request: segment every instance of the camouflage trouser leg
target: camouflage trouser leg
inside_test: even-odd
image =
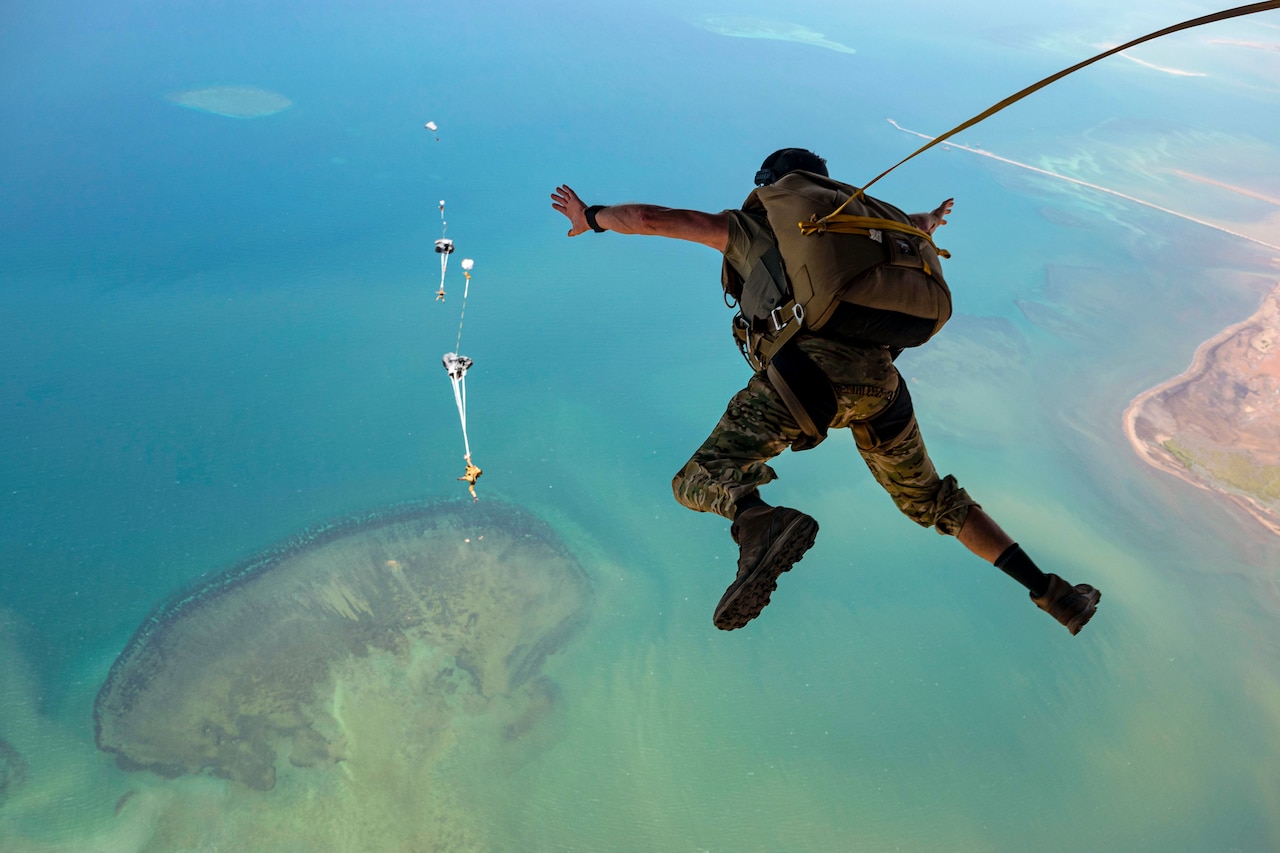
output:
[[[860,453],[876,479],[903,513],[923,526],[936,526],[940,533],[957,535],[971,506],[976,505],[951,475],[941,479],[928,455],[905,390],[905,381],[887,364],[888,375],[872,375],[876,389],[904,389],[894,422],[905,423],[886,438],[877,437],[875,427],[884,425],[882,416],[891,408],[883,395],[869,393],[866,385],[852,384],[860,375],[837,376],[850,384],[835,384],[838,411],[832,427],[851,427]],[[768,463],[801,436],[801,429],[769,382],[758,374],[730,402],[714,431],[671,481],[676,500],[691,509],[732,518],[736,501],[777,478]]]
[[[875,479],[891,497],[902,512],[921,526],[934,527],[942,534],[957,535],[967,516],[970,507],[977,505],[951,474],[941,479],[927,453],[916,419],[912,413],[908,426],[897,436],[887,441],[877,442],[863,430],[852,428],[859,451]]]
[[[676,501],[691,509],[702,512],[712,512],[732,519],[735,502],[776,478],[776,472],[766,463],[789,447],[801,434],[801,429],[769,382],[758,373],[733,397],[715,429],[671,482]]]

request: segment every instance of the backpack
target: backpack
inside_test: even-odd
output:
[[[733,332],[745,357],[757,371],[765,369],[776,352],[802,330],[821,331],[870,345],[902,348],[921,345],[937,333],[952,315],[951,295],[940,268],[939,253],[928,234],[916,228],[907,214],[887,203],[866,195],[853,198],[857,188],[811,172],[795,171],[768,186],[756,188],[743,204],[742,211],[766,219],[770,235],[754,240],[740,269],[726,259],[721,272],[726,296],[738,301]],[[828,222],[819,220],[840,207],[846,214]]]

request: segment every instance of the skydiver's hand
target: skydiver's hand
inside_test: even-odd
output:
[[[931,235],[939,227],[948,223],[945,217],[951,213],[955,199],[947,199],[939,205],[936,209],[929,213],[923,213],[911,214],[910,217],[917,228]]]
[[[931,214],[937,221],[934,228],[947,224],[945,217],[951,214],[954,204],[954,198],[948,198],[937,207]]]
[[[551,195],[552,207],[569,219],[571,226],[567,234],[570,237],[576,236],[591,229],[587,223],[585,215],[586,205],[574,191],[566,185],[560,185]]]

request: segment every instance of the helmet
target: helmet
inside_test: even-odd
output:
[[[799,170],[809,171],[824,176],[828,176],[825,159],[809,150],[796,148],[785,148],[774,152],[765,159],[755,176],[755,186],[760,187],[770,185],[791,172]]]

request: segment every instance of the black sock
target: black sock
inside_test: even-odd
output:
[[[759,497],[759,493],[754,491],[749,494],[742,497],[735,503],[734,508],[733,519],[735,520],[744,510],[761,506],[770,506]]]
[[[1031,593],[1033,597],[1039,597],[1047,590],[1049,583],[1049,577],[1040,570],[1018,544],[1014,543],[1004,550],[994,563],[995,566],[1027,588]]]

